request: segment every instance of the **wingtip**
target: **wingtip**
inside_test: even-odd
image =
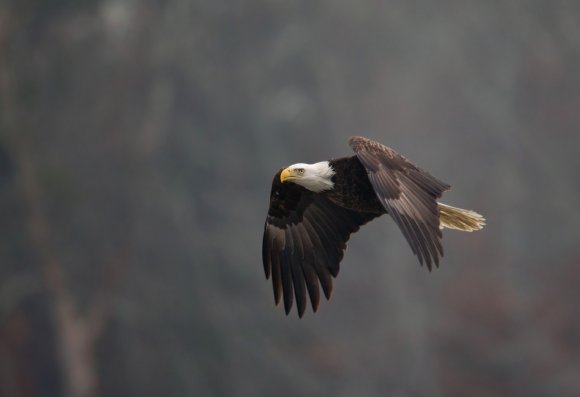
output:
[[[293,302],[286,299],[284,299],[284,309],[287,316],[290,312],[292,308],[293,304]]]
[[[296,311],[299,318],[300,319],[302,318],[305,312],[305,310],[301,310],[299,309]],[[291,311],[291,307],[287,308],[286,306],[285,308],[285,314],[287,317],[289,316]]]
[[[436,268],[439,268],[440,266],[441,260],[443,259],[444,255],[443,249],[441,245],[441,250],[439,252],[440,256],[436,256],[435,259],[435,264]]]
[[[428,266],[429,272],[430,272],[435,269],[438,269],[440,266],[440,258],[436,256],[435,257],[433,260],[433,264]]]
[[[358,141],[362,141],[360,140],[366,139],[364,137],[355,135],[356,136],[351,136],[348,140],[348,145],[352,147]]]
[[[323,285],[323,291],[324,295],[328,302],[328,300],[330,300],[332,293],[332,285],[326,288],[325,289]]]

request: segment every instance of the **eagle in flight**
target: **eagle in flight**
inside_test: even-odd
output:
[[[336,277],[350,235],[372,219],[388,213],[398,226],[421,264],[425,264],[430,271],[433,265],[438,266],[443,253],[441,229],[446,228],[470,232],[481,229],[485,224],[485,219],[476,212],[449,206],[436,201],[450,186],[421,169],[392,149],[367,138],[355,136],[348,141],[355,155],[311,164],[299,163],[280,170],[274,176],[270,197],[270,203],[264,229],[262,255],[266,278],[272,278],[275,305],[283,298],[286,315],[290,312],[295,297],[299,317],[303,316],[309,296],[313,311],[317,310],[320,300],[319,284],[328,300],[332,290],[332,277]]]

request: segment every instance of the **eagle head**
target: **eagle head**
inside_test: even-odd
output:
[[[283,183],[288,182],[292,182],[302,186],[307,189],[316,193],[332,189],[334,185],[332,178],[335,173],[328,161],[324,161],[313,164],[300,163],[294,164],[282,170],[280,174],[280,181]]]

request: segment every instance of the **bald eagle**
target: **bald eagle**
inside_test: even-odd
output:
[[[266,278],[272,278],[275,305],[283,298],[286,315],[290,312],[295,296],[299,318],[303,316],[306,307],[308,294],[314,312],[318,309],[320,298],[319,283],[326,298],[330,298],[332,287],[332,277],[336,277],[349,237],[363,225],[384,214],[390,214],[406,239],[421,265],[425,264],[430,271],[433,265],[438,266],[443,253],[441,229],[446,228],[470,232],[481,229],[485,224],[485,219],[476,212],[449,206],[436,201],[450,186],[421,169],[392,149],[367,138],[355,136],[348,141],[355,155],[311,164],[299,163],[280,170],[275,174],[270,195],[270,204],[264,228],[262,256]]]

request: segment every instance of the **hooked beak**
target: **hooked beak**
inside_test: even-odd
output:
[[[282,171],[280,175],[280,180],[282,183],[286,182],[286,181],[294,178],[294,173],[292,169],[288,167],[283,170]]]

